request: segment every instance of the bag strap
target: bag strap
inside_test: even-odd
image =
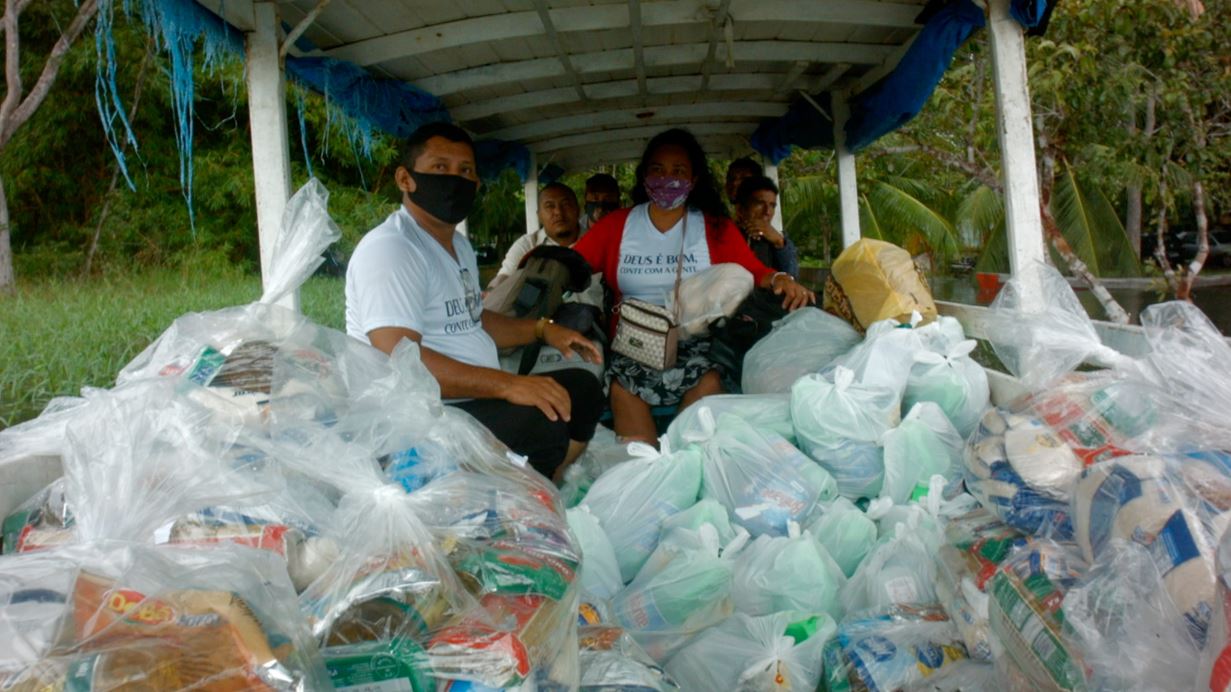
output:
[[[677,270],[674,284],[672,310],[674,322],[678,323],[681,318],[680,295],[680,288],[682,276],[682,269],[686,244],[687,222],[689,213],[686,207],[683,222],[681,234],[681,245],[679,254],[677,256]]]

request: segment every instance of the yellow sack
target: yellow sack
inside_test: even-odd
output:
[[[858,241],[843,251],[834,263],[825,287],[823,305],[825,309],[847,320],[862,333],[872,322],[892,318],[904,323],[909,321],[912,312],[917,311],[922,315],[924,324],[937,318],[937,310],[926,279],[906,250],[887,242],[866,238]]]

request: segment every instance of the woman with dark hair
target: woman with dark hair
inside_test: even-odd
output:
[[[816,301],[813,293],[794,281],[788,273],[776,272],[758,261],[729,217],[703,150],[691,132],[671,128],[650,140],[637,168],[632,196],[635,206],[605,215],[574,247],[604,279],[612,291],[617,308],[625,296],[664,306],[680,270],[684,278],[717,264],[735,263],[750,271],[757,286],[783,296],[783,306],[792,310]],[[615,433],[623,439],[656,443],[656,432],[650,406],[679,404],[681,409],[708,395],[722,392],[719,372],[709,358],[710,341],[703,337],[680,342],[675,366],[666,370],[656,370],[620,354],[611,354],[608,368]],[[615,334],[614,314],[610,333]]]

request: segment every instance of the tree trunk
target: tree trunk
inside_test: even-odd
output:
[[[15,291],[15,281],[11,243],[9,211],[4,186],[4,180],[0,177],[0,293],[10,293]]]
[[[1140,259],[1142,250],[1142,184],[1135,182],[1130,182],[1125,188],[1126,201],[1125,222],[1125,230],[1132,246]],[[1128,100],[1125,124],[1130,137],[1134,140],[1139,133],[1137,118],[1137,103],[1135,95]]]
[[[1041,219],[1045,236],[1064,261],[1073,275],[1087,285],[1104,310],[1109,321],[1125,325],[1130,321],[1127,313],[1076,254],[1062,234],[1050,211],[1050,203],[1055,181],[1055,154],[1048,146],[1047,134],[1039,127],[1038,141],[1042,157],[1042,168],[1040,184],[1040,205]]]
[[[1202,270],[1209,253],[1208,220],[1205,205],[1205,195],[1202,181],[1198,179],[1193,183],[1193,205],[1197,228],[1197,234],[1198,250],[1179,283],[1176,293],[1177,299],[1192,302],[1192,289],[1196,279]]]
[[[1165,174],[1160,177],[1159,194],[1159,201],[1160,207],[1156,231],[1155,257],[1163,273],[1169,288],[1173,295],[1178,294],[1179,288],[1177,275],[1166,253],[1166,238],[1168,229],[1167,208],[1167,186]]]

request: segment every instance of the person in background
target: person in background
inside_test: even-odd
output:
[[[597,271],[601,271],[617,305],[626,296],[663,306],[674,285],[679,260],[684,278],[717,264],[736,263],[750,271],[756,284],[781,296],[784,308],[795,309],[815,302],[815,295],[784,272],[777,272],[758,261],[728,216],[704,152],[694,136],[685,130],[671,128],[650,140],[636,169],[636,182],[632,192],[634,207],[605,215],[573,248]],[[709,338],[695,338],[678,343],[676,366],[666,370],[654,370],[628,357],[613,352],[607,368],[615,432],[620,438],[656,444],[656,430],[650,406],[679,404],[683,409],[704,396],[722,392],[719,372],[709,358]]]
[[[799,268],[796,246],[771,224],[777,206],[778,188],[772,180],[764,176],[752,176],[743,179],[739,186],[735,201],[735,223],[743,234],[753,252],[762,263],[779,271],[786,272],[798,280]]]
[[[593,435],[602,406],[602,387],[589,372],[578,369],[559,370],[545,377],[514,375],[500,370],[497,348],[530,344],[537,339],[565,353],[598,363],[602,356],[584,336],[546,320],[516,319],[483,310],[475,254],[468,240],[455,229],[471,212],[479,183],[472,140],[465,131],[449,123],[433,123],[421,127],[406,141],[394,179],[403,194],[401,207],[359,241],[348,266],[346,281],[346,322],[348,334],[388,354],[405,338],[419,344],[422,361],[439,383],[445,403],[469,412],[512,450],[528,457],[532,466],[549,478],[579,455]]]
[[[759,163],[749,157],[742,157],[730,162],[726,174],[724,190],[728,204],[734,208],[739,187],[742,181],[747,178],[764,176],[764,169]]]
[[[591,176],[585,181],[584,198],[585,209],[580,223],[583,234],[594,223],[610,212],[620,208],[620,191],[618,183],[615,178],[608,174],[600,173]]]
[[[577,197],[571,188],[561,182],[553,182],[543,187],[538,196],[538,219],[541,226],[537,231],[523,235],[509,249],[496,276],[489,282],[488,290],[493,289],[514,275],[525,256],[534,249],[542,245],[572,247],[585,232],[580,226]],[[578,294],[566,293],[565,302],[576,302],[602,309],[603,293],[600,276],[594,276],[588,289]]]

